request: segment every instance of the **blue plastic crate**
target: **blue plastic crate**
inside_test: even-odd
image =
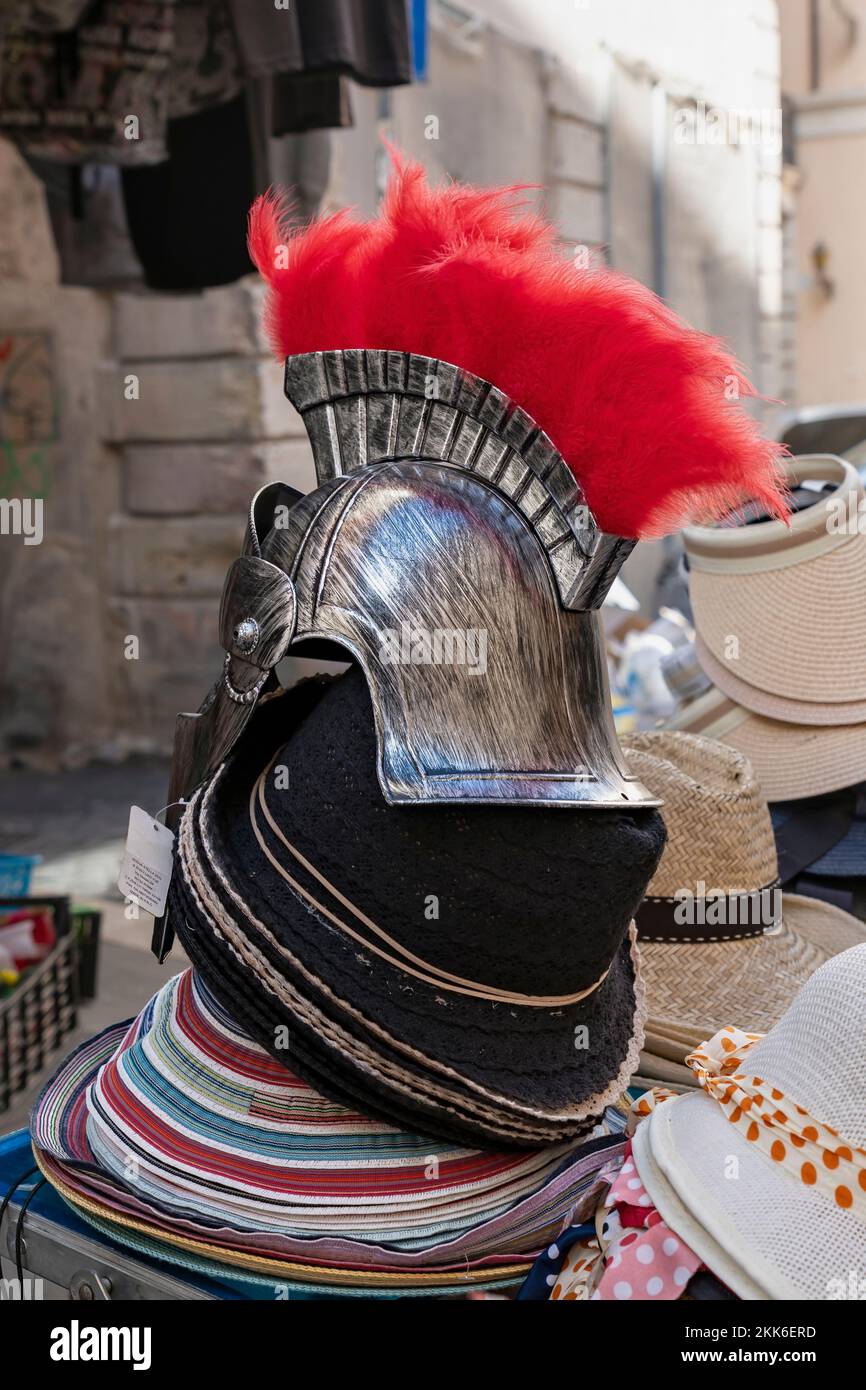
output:
[[[23,897],[28,895],[33,870],[41,861],[41,856],[23,855],[0,853],[0,897]]]

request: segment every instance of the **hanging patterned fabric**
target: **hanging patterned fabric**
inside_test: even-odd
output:
[[[0,132],[31,155],[69,163],[110,162],[126,167],[153,164],[167,159],[166,128],[169,118],[193,114],[236,97],[241,85],[233,32],[225,5],[204,0],[100,0],[89,8],[53,0],[49,5],[36,5],[12,13],[24,23],[5,23],[0,61]]]

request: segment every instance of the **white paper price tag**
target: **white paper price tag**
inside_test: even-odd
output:
[[[133,901],[157,918],[164,911],[173,865],[174,834],[141,808],[132,806],[130,812],[126,849],[117,885],[124,897]]]

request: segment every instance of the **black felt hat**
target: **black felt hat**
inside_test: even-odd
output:
[[[643,997],[630,922],[663,851],[664,827],[656,810],[575,810],[509,804],[392,806],[384,801],[377,776],[373,714],[363,673],[355,666],[337,680],[316,679],[263,702],[229,762],[196,797],[183,819],[171,907],[183,944],[216,995],[257,1041],[326,1093],[365,1111],[432,1134],[524,1146],[580,1135],[624,1088],[637,1062],[642,1039]]]

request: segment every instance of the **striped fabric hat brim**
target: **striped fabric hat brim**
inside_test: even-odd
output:
[[[298,1259],[308,1263],[338,1263],[357,1268],[447,1267],[452,1263],[464,1268],[483,1256],[516,1259],[523,1253],[534,1255],[560,1231],[565,1214],[593,1201],[622,1152],[622,1141],[614,1136],[588,1146],[594,1152],[581,1156],[569,1171],[507,1212],[487,1220],[462,1235],[431,1245],[429,1238],[387,1246],[326,1236],[287,1237],[279,1234],[241,1232],[171,1215],[154,1203],[135,1198],[105,1176],[93,1174],[80,1165],[62,1164],[44,1151],[38,1150],[40,1165],[52,1181],[56,1173],[74,1193],[183,1237],[203,1238],[224,1249],[229,1260],[233,1251],[263,1254],[282,1259]]]
[[[133,1206],[140,1202],[153,1219],[186,1221],[205,1234],[219,1225],[236,1244],[239,1229],[269,1242],[309,1244],[310,1235],[341,1237],[350,1261],[366,1243],[436,1247],[467,1236],[477,1226],[477,1243],[484,1248],[484,1228],[498,1221],[497,1238],[509,1246],[534,1240],[556,1212],[605,1160],[603,1143],[597,1156],[566,1145],[544,1152],[489,1154],[419,1138],[354,1114],[320,1097],[243,1036],[208,997],[191,970],[166,985],[133,1023],[108,1030],[68,1057],[37,1102],[31,1125],[34,1144],[61,1163],[80,1169],[83,1183],[111,1183]],[[473,1249],[470,1237],[454,1255],[464,1259]]]
[[[282,1278],[305,1277],[315,1283],[375,1284],[436,1285],[452,1282],[472,1282],[501,1273],[502,1277],[527,1271],[532,1261],[530,1253],[493,1255],[455,1265],[410,1270],[391,1267],[373,1268],[330,1262],[288,1260],[254,1251],[226,1250],[200,1236],[184,1236],[168,1230],[155,1223],[121,1211],[114,1206],[81,1192],[62,1165],[40,1151],[35,1151],[40,1170],[60,1195],[80,1214],[88,1214],[110,1224],[115,1239],[123,1240],[126,1232],[137,1232],[169,1247],[194,1251],[232,1266]]]
[[[220,1252],[219,1258],[233,1263],[236,1256],[328,1270],[368,1271],[373,1269],[395,1275],[413,1269],[423,1273],[440,1274],[502,1264],[512,1264],[533,1258],[537,1247],[545,1244],[541,1235],[534,1239],[531,1247],[491,1249],[479,1254],[443,1258],[425,1262],[425,1252],[418,1252],[418,1259],[411,1263],[405,1259],[402,1252],[391,1252],[380,1246],[383,1257],[375,1262],[369,1258],[370,1247],[361,1242],[338,1241],[332,1238],[308,1238],[286,1242],[271,1234],[238,1232],[177,1219],[159,1210],[158,1206],[137,1199],[113,1184],[70,1164],[64,1164],[43,1150],[34,1150],[40,1168],[51,1184],[69,1200],[105,1212],[118,1224],[152,1231],[167,1242],[203,1242]]]
[[[487,1154],[434,1142],[352,1114],[319,1097],[284,1068],[241,1037],[205,997],[189,971],[165,987],[144,1010],[92,1082],[86,1100],[86,1142],[98,1166],[118,1176],[133,1162],[137,1181],[146,1189],[149,1177],[192,1188],[204,1177],[202,1197],[213,1196],[218,1211],[260,1207],[280,1222],[289,1209],[302,1218],[305,1206],[317,1206],[316,1223],[335,1209],[345,1228],[351,1208],[374,1216],[378,1204],[409,1213],[414,1205],[431,1212],[458,1196],[462,1201],[508,1185],[517,1173],[533,1178],[540,1166],[555,1167],[568,1150],[567,1144],[543,1155]],[[282,1116],[265,1115],[266,1083],[261,1073],[265,1064],[270,1071],[271,1103],[283,1106]]]
[[[561,1174],[544,1189],[498,1217],[485,1222],[463,1235],[431,1247],[429,1241],[388,1247],[333,1237],[282,1238],[279,1234],[239,1232],[226,1227],[217,1228],[172,1216],[153,1203],[137,1199],[104,1175],[91,1173],[81,1165],[61,1162],[43,1150],[35,1149],[41,1169],[53,1184],[65,1187],[77,1199],[91,1201],[117,1215],[123,1214],[159,1230],[163,1238],[201,1239],[222,1250],[221,1258],[231,1262],[235,1252],[260,1255],[275,1259],[360,1269],[379,1268],[384,1270],[470,1268],[477,1263],[533,1257],[561,1231],[565,1219],[577,1210],[590,1210],[622,1155],[623,1140],[615,1136],[587,1145],[593,1152],[580,1156],[568,1174]]]
[[[214,1249],[203,1241],[167,1241],[143,1224],[125,1224],[118,1220],[110,1210],[90,1201],[82,1202],[61,1183],[57,1185],[57,1192],[76,1214],[110,1240],[150,1258],[197,1272],[230,1286],[241,1287],[249,1285],[262,1291],[262,1296],[279,1301],[296,1292],[315,1295],[334,1294],[345,1297],[458,1297],[468,1289],[509,1289],[521,1284],[531,1266],[529,1261],[445,1276],[397,1275],[362,1272],[355,1277],[338,1270],[315,1269],[297,1264],[271,1264],[266,1261],[228,1263],[226,1253]]]

